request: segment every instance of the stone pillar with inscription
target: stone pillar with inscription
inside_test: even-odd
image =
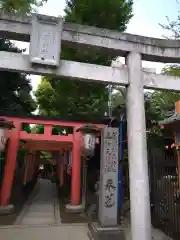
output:
[[[118,198],[117,196],[118,192],[118,167],[119,153],[118,149],[119,145],[119,129],[111,127],[106,127],[102,130],[101,137],[101,152],[100,175],[100,186],[99,205],[98,218],[98,222],[94,222],[89,225],[89,238],[97,240],[103,239],[104,240],[113,238],[113,240],[119,239],[125,239],[124,233],[118,225],[118,206],[117,202]]]

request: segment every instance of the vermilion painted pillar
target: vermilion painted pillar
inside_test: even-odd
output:
[[[76,132],[75,130],[77,129],[74,129],[73,138],[74,138],[73,140],[72,157],[72,175],[71,192],[71,204],[74,205],[78,205],[80,204],[81,188],[81,147],[80,149],[81,141],[81,136],[80,132]]]
[[[4,168],[4,173],[1,191],[0,196],[0,205],[7,205],[11,196],[11,192],[14,176],[15,171],[16,167],[16,160],[18,151],[19,143],[19,139],[21,127],[21,123],[20,120],[17,120],[14,124],[15,127],[12,131],[10,135],[7,152],[5,170]]]

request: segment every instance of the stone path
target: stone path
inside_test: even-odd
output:
[[[27,203],[22,211],[14,224],[17,225],[52,225],[56,224],[58,225],[61,223],[59,207],[57,192],[55,183],[51,183],[51,181],[44,179],[40,179],[35,188],[30,199]]]
[[[14,225],[10,226],[0,227],[0,239],[13,240],[25,239],[28,240],[51,240],[49,239],[58,240],[89,240],[87,233],[87,229],[88,229],[86,224],[69,224],[71,225],[61,224],[60,215],[56,185],[52,183],[48,180],[41,179],[35,188],[30,199],[20,214]]]
[[[10,227],[10,226],[2,228],[1,226],[0,231],[0,239],[5,240],[20,240],[18,239],[27,240],[73,240],[89,240],[88,236],[87,235],[87,226],[84,224],[73,224],[69,225],[64,224],[57,226],[18,226],[20,227],[13,225],[15,226]]]

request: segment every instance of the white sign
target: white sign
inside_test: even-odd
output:
[[[35,64],[41,64],[50,66],[54,66],[58,67],[59,65],[61,49],[61,37],[63,24],[63,20],[60,18],[53,17],[35,14],[33,14],[32,21],[32,29],[30,43],[30,61]]]
[[[99,208],[99,220],[102,226],[115,226],[117,223],[117,201],[118,179],[118,155],[119,132],[118,128],[105,127],[102,132],[101,141],[101,152],[100,185]]]

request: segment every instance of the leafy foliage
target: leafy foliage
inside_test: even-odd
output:
[[[176,92],[166,91],[154,91],[151,97],[151,102],[153,111],[158,115],[158,119],[161,120],[162,120],[167,117],[168,117],[174,113],[175,103],[176,101],[180,99],[180,94]]]
[[[39,106],[40,114],[47,115],[57,115],[72,116],[75,118],[80,118],[83,120],[87,119],[102,118],[107,110],[108,93],[107,88],[105,85],[86,82],[81,82],[73,80],[69,80],[62,78],[58,79],[54,77],[49,77],[47,78],[43,78],[36,92],[36,96]],[[94,1],[96,0],[88,0],[80,1],[82,0],[70,1],[68,0],[65,10],[66,14],[65,21],[71,22],[104,28],[112,29],[122,31],[126,30],[126,26],[132,16],[132,0],[106,0],[106,3],[102,0]],[[72,60],[80,62],[91,63],[103,65],[110,65],[112,59],[97,52],[91,49],[83,50],[68,48],[62,49],[61,59]]]
[[[78,0],[68,0],[66,1],[67,5],[65,10],[66,16],[66,21],[71,22],[102,28],[112,29],[115,30],[124,31],[126,30],[126,26],[131,18],[132,16],[132,11],[133,1],[131,0],[116,0],[112,1],[110,0],[106,0],[106,2],[103,0],[94,1],[90,0],[84,0],[86,1]]]
[[[166,38],[175,39],[179,39],[180,37],[180,11],[178,11],[178,15],[176,20],[171,21],[168,17],[166,17],[167,21],[167,24],[160,24],[164,30],[165,29],[168,33],[172,34]]]
[[[144,95],[145,108],[146,116],[146,122],[147,130],[149,130],[153,127],[156,126],[159,119],[159,112],[155,111],[154,110],[154,105],[152,105],[152,98],[153,94],[149,92],[146,92]],[[120,115],[123,115],[125,118],[126,120],[126,88],[119,88],[119,92],[118,90],[114,95],[113,93],[113,115],[117,117],[115,118],[119,118]]]
[[[151,102],[154,113],[155,111],[158,115],[160,121],[161,120],[174,113],[174,109],[175,107],[174,105],[176,101],[180,99],[180,93],[176,92],[168,91],[154,91],[151,97]],[[176,40],[180,39],[180,12],[178,9],[178,16],[176,20],[172,22],[167,16],[167,24],[161,25],[169,34],[171,35],[166,38],[172,39],[176,39]],[[162,74],[173,76],[180,77],[180,65],[178,64],[168,64],[170,65],[166,65],[162,71]]]
[[[159,120],[163,120],[164,118],[168,117],[174,113],[175,106],[175,102],[180,99],[180,94],[179,92],[171,91],[154,91],[152,94],[151,98],[151,102],[152,106],[154,112],[156,112],[159,118]],[[165,66],[162,71],[162,74],[173,76],[180,77],[180,66],[177,64],[171,64]],[[178,79],[177,80],[178,82]]]
[[[29,14],[34,11],[37,9],[35,8],[42,6],[48,0],[0,0],[0,6],[1,12],[14,14],[18,15],[16,14],[22,15]]]
[[[0,96],[0,111],[1,113],[8,112],[15,112],[20,114],[29,113],[35,110],[36,106],[35,102],[32,98],[30,94],[30,93],[32,89],[30,83],[30,81],[26,75],[24,74],[17,73],[13,72],[1,71],[0,74],[1,81]],[[0,39],[0,50],[3,51],[20,52],[21,50],[16,48],[10,41],[4,39]]]
[[[179,77],[180,75],[180,66],[177,64],[173,64],[171,65],[167,65],[164,69],[163,67],[162,73],[167,75],[174,76],[175,76]]]
[[[158,111],[161,118],[164,118],[168,115],[173,113],[174,111],[174,107],[175,101],[179,100],[180,98],[180,93],[176,92],[155,91],[153,95],[153,103],[155,106],[155,102],[158,107],[156,107],[156,111]],[[178,14],[177,19],[172,21],[167,17],[167,24],[163,25],[161,25],[164,29],[170,33],[170,37],[166,37],[172,39],[176,39],[176,40],[180,39],[180,12],[178,9]],[[178,64],[168,64],[170,65],[166,65],[162,72],[164,74],[179,77],[180,77],[180,65]]]
[[[30,113],[36,109],[36,103],[33,99],[30,93],[32,89],[30,83],[30,81],[27,75],[13,72],[1,71],[0,74],[1,81],[0,96],[0,113],[14,112],[18,114],[25,114]],[[47,0],[0,0],[0,8],[2,13],[8,14],[12,14],[21,15],[30,14],[33,9],[43,4]],[[18,48],[8,40],[0,37],[0,51],[22,52],[22,50]]]

